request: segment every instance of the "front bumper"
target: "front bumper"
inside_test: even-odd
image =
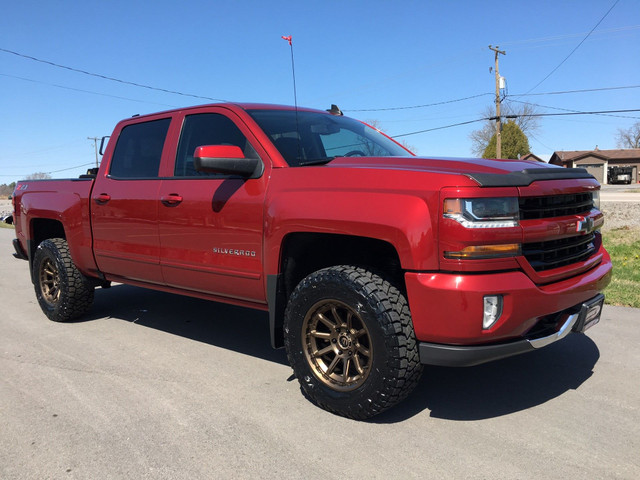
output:
[[[422,362],[440,365],[472,365],[532,350],[542,343],[535,335],[545,337],[560,330],[582,307],[600,294],[611,280],[612,266],[608,253],[602,249],[603,255],[600,263],[586,272],[563,280],[542,285],[535,284],[523,271],[511,271],[492,273],[479,273],[407,272],[404,279],[416,337],[421,345],[420,350]],[[497,321],[488,329],[482,329],[483,307],[483,298],[492,295],[500,295],[503,299],[502,313]],[[560,339],[552,336],[546,343]],[[552,323],[551,329],[540,327]]]
[[[576,306],[560,314],[557,331],[548,335],[540,335],[512,342],[489,345],[467,346],[446,345],[423,342],[419,344],[420,363],[441,366],[472,366],[532,351],[546,346],[562,339],[572,332],[583,333],[586,329],[598,322],[600,317],[602,306],[604,302],[604,295],[600,294],[584,303]]]

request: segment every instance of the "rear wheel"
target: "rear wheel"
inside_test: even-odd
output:
[[[38,247],[35,254],[33,264],[35,293],[40,306],[50,320],[62,322],[72,320],[82,315],[88,311],[93,303],[94,287],[91,283],[76,267],[71,258],[66,240],[59,238],[44,240]]]
[[[405,298],[397,289],[384,279],[364,269],[348,266],[337,266],[318,271],[305,278],[297,287],[291,296],[285,316],[285,344],[290,363],[307,397],[317,405],[336,414],[357,419],[366,419],[394,406],[408,395],[418,383],[422,370],[409,309]]]

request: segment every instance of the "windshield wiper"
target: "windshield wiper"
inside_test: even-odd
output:
[[[326,164],[330,162],[336,158],[335,156],[330,156],[332,157],[327,157],[315,159],[307,160],[298,164],[300,166],[322,165]]]

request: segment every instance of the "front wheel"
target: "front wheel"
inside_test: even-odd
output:
[[[364,269],[350,266],[335,266],[315,272],[301,281],[291,296],[285,315],[285,344],[289,361],[305,395],[318,406],[334,413],[354,419],[365,419],[376,415],[400,402],[415,388],[421,375],[422,369],[410,314],[405,297],[389,282]]]
[[[39,244],[35,254],[32,269],[36,296],[41,308],[50,320],[61,322],[72,320],[86,313],[92,305],[94,296],[94,287],[90,282],[77,268],[71,258],[66,240],[59,238],[47,239]]]

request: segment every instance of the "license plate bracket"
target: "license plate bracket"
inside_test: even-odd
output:
[[[577,321],[572,330],[578,333],[584,333],[586,330],[595,325],[600,321],[602,310],[604,303],[604,294],[600,294],[592,299],[582,304],[578,321]]]

